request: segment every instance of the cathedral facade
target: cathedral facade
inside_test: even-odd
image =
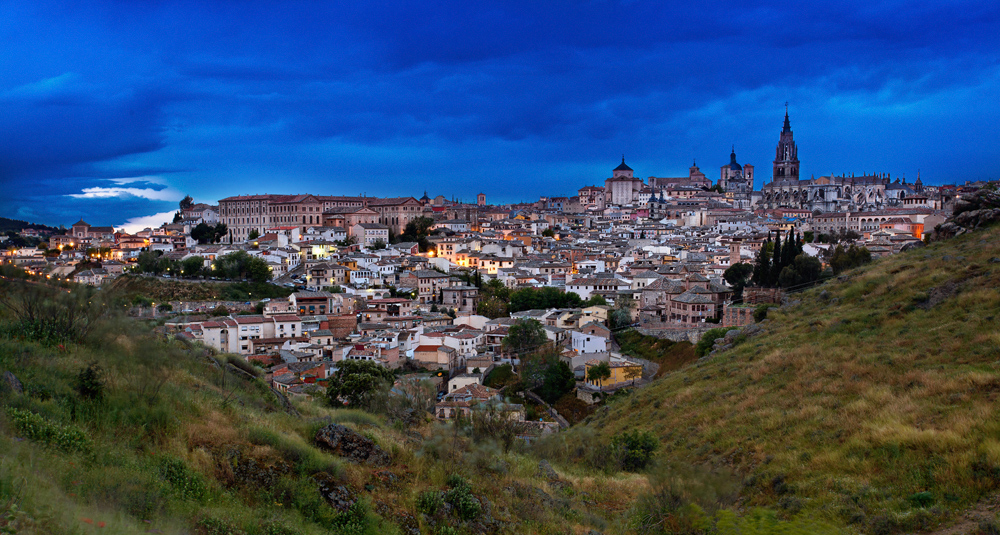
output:
[[[762,185],[761,191],[753,194],[754,207],[767,209],[782,208],[806,209],[823,212],[873,210],[896,204],[913,191],[901,183],[892,183],[887,173],[867,174],[860,176],[825,176],[805,180],[799,179],[799,161],[786,107],[783,129],[780,135],[773,167],[772,181]]]

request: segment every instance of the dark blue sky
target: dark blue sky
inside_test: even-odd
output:
[[[768,179],[787,100],[804,176],[878,171],[939,184],[1000,177],[1000,4],[994,0],[960,2],[751,2],[536,1],[374,2],[64,2],[0,1],[0,178],[3,188],[0,215],[67,226],[83,215],[92,224],[120,225],[129,219],[173,210],[184,193],[206,203],[240,193],[304,193],[389,196],[443,194],[470,200],[482,190],[492,203],[536,199],[540,195],[567,195],[606,178],[624,155],[638,176],[681,176],[694,160],[715,181],[734,144],[739,162],[755,164],[760,179]]]

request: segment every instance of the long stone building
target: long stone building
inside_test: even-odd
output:
[[[341,196],[260,194],[228,197],[219,201],[219,221],[227,225],[229,232],[223,241],[227,243],[239,243],[245,241],[254,230],[261,235],[275,229],[284,229],[294,235],[311,226],[325,226],[331,221],[344,220],[345,230],[358,223],[379,223],[390,227],[394,233],[400,234],[408,222],[424,215],[424,205],[412,197],[388,198]],[[359,218],[344,217],[363,209],[368,216]]]

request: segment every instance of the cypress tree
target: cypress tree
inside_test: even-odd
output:
[[[773,256],[766,286],[768,287],[772,287],[776,285],[782,268],[782,251],[781,234],[778,230],[775,237]]]
[[[794,264],[794,259],[797,254],[797,245],[794,233],[792,229],[790,229],[787,236],[782,256],[781,269]]]
[[[756,286],[765,286],[766,284],[770,268],[769,263],[769,259],[767,253],[767,247],[770,243],[770,232],[767,239],[761,247],[759,251],[754,265],[754,269],[751,278],[751,283]]]

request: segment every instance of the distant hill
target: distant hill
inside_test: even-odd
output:
[[[19,232],[24,229],[31,229],[47,231],[58,233],[64,231],[61,229],[45,225],[33,223],[29,223],[25,221],[0,217],[0,233],[5,233],[11,231]]]
[[[787,513],[822,518],[864,533],[924,532],[940,524],[959,524],[956,533],[985,533],[969,511],[984,509],[1000,487],[1000,332],[1000,225],[880,260],[803,294],[793,295],[791,304],[771,310],[762,334],[740,341],[735,347],[675,372],[597,412],[588,425],[575,427],[558,437],[563,451],[628,430],[648,430],[660,439],[662,463],[683,463],[710,471],[732,471],[742,507],[764,506]]]

